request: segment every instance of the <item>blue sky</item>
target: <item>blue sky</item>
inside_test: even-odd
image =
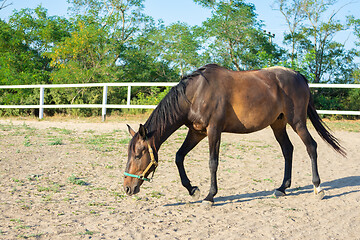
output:
[[[210,16],[210,11],[194,3],[193,0],[145,0],[145,13],[151,16],[156,20],[161,19],[168,25],[178,21],[187,23],[191,25],[199,25]],[[272,9],[271,5],[274,0],[248,0],[247,2],[254,3],[258,15],[258,19],[262,20],[265,25],[264,29],[276,34],[274,42],[282,46],[283,33],[288,29],[280,12]],[[14,9],[29,8],[34,8],[40,4],[47,9],[50,15],[66,16],[68,5],[66,0],[7,0],[8,3],[12,3],[12,5],[0,11],[0,17],[3,19],[7,19]],[[346,15],[353,15],[357,18],[360,18],[360,0],[338,0],[338,2],[335,6],[336,9],[347,3],[352,2],[342,9],[337,16],[337,19],[344,20]],[[351,35],[351,31],[345,31],[337,36],[336,40],[343,43],[345,40],[347,48],[354,47],[353,43],[356,39]]]

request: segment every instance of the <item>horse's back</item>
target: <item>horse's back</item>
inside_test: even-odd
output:
[[[309,101],[310,97],[310,91],[307,80],[304,76],[297,72],[293,70],[283,67],[273,67],[262,70],[265,72],[268,71],[275,75],[283,100],[284,109],[284,113],[288,115],[289,121],[294,121],[294,118],[305,117],[306,119],[306,114]]]
[[[279,87],[285,91],[292,91],[295,89],[302,92],[302,94],[303,94],[308,91],[308,87],[306,79],[299,73],[291,69],[279,66],[274,67],[265,68],[260,70],[259,69],[259,73],[270,76],[268,77],[271,78],[275,78]],[[305,91],[304,93],[301,91]]]
[[[208,65],[203,68],[201,73],[198,78],[194,81],[192,93],[191,120],[200,129],[206,129],[211,122],[223,125],[223,131],[229,132],[244,133],[252,132],[260,130],[270,125],[282,114],[290,118],[294,118],[292,108],[298,111],[306,111],[307,105],[309,98],[308,87],[306,82],[298,72],[282,67],[273,67],[259,70],[247,71],[234,71],[215,65]]]

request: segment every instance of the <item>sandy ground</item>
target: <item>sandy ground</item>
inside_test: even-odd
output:
[[[259,132],[247,135],[223,134],[221,148],[220,164],[218,172],[219,192],[215,199],[215,205],[209,209],[202,206],[201,202],[187,195],[186,189],[182,187],[174,161],[175,154],[186,134],[186,128],[181,128],[164,143],[160,150],[160,164],[152,183],[144,183],[139,195],[127,197],[122,190],[123,171],[125,167],[129,137],[124,122],[94,122],[74,121],[0,120],[0,239],[218,239],[360,239],[360,132],[335,131],[335,135],[340,138],[348,153],[348,158],[343,158],[328,147],[312,129],[311,133],[318,143],[319,171],[326,194],[324,200],[318,200],[313,194],[311,181],[310,162],[303,144],[293,131],[289,129],[289,135],[295,147],[292,185],[287,196],[276,199],[272,197],[273,190],[281,185],[284,162],[278,145],[269,128]],[[207,141],[203,140],[187,157],[185,167],[193,184],[199,186],[203,198],[207,194],[209,187],[208,152]],[[132,126],[136,129],[138,123],[131,121]]]

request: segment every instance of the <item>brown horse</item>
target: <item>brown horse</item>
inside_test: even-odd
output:
[[[202,67],[180,81],[178,85],[172,88],[152,113],[144,125],[140,125],[138,134],[128,126],[129,131],[133,138],[130,142],[128,150],[128,162],[125,170],[124,189],[129,196],[138,193],[142,184],[155,169],[158,162],[158,152],[161,145],[170,135],[184,124],[189,128],[185,141],[176,154],[176,163],[180,176],[182,184],[192,196],[200,190],[196,186],[192,186],[186,174],[183,163],[186,155],[191,150],[204,138],[208,137],[210,154],[209,163],[211,182],[210,190],[203,202],[212,204],[218,190],[216,173],[218,167],[221,132],[240,133],[251,133],[262,129],[268,126],[272,128],[276,139],[279,143],[285,159],[285,172],[282,184],[275,192],[277,196],[285,194],[285,190],[291,186],[291,177],[293,146],[288,137],[286,129],[288,123],[300,137],[305,145],[311,160],[312,168],[312,181],[314,185],[316,194],[323,195],[323,191],[320,187],[320,180],[317,165],[317,145],[307,129],[306,122],[308,116],[320,136],[334,149],[343,156],[347,155],[336,138],[325,128],[324,124],[318,115],[312,101],[311,95],[306,78],[298,72],[282,67],[274,67],[251,71],[232,71],[214,64]]]

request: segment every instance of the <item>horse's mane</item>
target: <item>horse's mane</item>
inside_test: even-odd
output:
[[[153,130],[160,129],[162,132],[167,124],[174,124],[179,118],[182,114],[180,103],[181,100],[189,101],[186,96],[185,93],[188,81],[184,77],[176,86],[172,87],[167,95],[163,98],[155,109],[151,114],[149,118],[145,124],[145,127],[152,126]]]
[[[183,105],[183,100],[190,104],[190,102],[186,96],[186,89],[190,80],[201,75],[207,80],[203,73],[206,69],[211,68],[220,67],[214,64],[210,64],[200,68],[194,71],[188,75],[184,76],[176,86],[172,87],[168,94],[162,99],[145,124],[145,127],[152,126],[163,131],[167,124],[175,124],[183,114],[183,110],[181,109],[181,105]]]
[[[180,98],[187,99],[185,93],[187,82],[182,79],[176,86],[172,87],[168,94],[163,98],[155,109],[151,114],[145,126],[155,124],[155,128],[161,128],[168,124],[173,124],[177,120],[181,113],[180,104]]]

